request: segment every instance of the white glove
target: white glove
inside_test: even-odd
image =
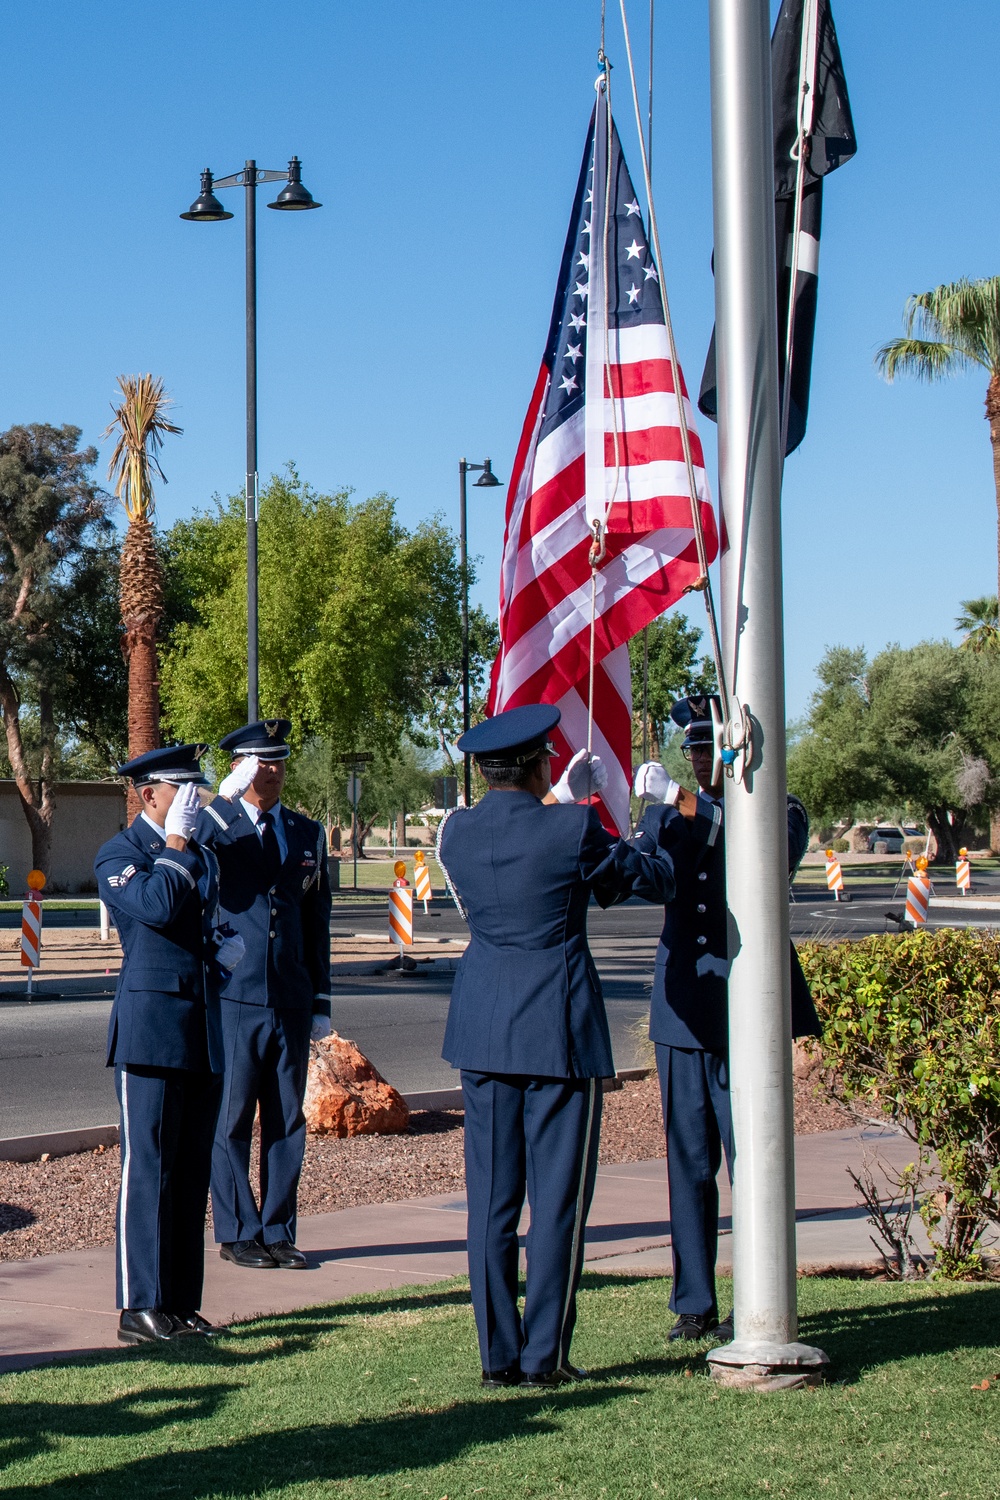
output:
[[[651,803],[664,803],[670,806],[676,806],[681,789],[680,784],[673,780],[659,762],[644,762],[636,771],[634,783],[634,795]]]
[[[590,755],[586,749],[581,749],[572,757],[565,771],[551,789],[556,801],[562,804],[575,803],[593,793],[597,793],[607,787],[609,773],[598,755]]]
[[[189,782],[180,786],[166,814],[164,828],[165,837],[177,836],[187,841],[193,834],[201,809],[201,805],[197,787]]]
[[[244,958],[246,953],[246,946],[244,940],[240,934],[232,934],[221,938],[216,949],[216,961],[227,971],[232,972]]]
[[[236,767],[222,781],[219,788],[219,795],[232,802],[242,795],[251,785],[257,774],[260,762],[256,755],[249,755],[239,761]]]
[[[313,1016],[310,1034],[310,1040],[317,1041],[327,1038],[331,1033],[332,1024],[330,1018],[322,1015]]]

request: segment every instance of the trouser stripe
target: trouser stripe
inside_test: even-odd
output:
[[[591,1142],[593,1131],[597,1093],[599,1080],[592,1078],[589,1082],[589,1102],[587,1124],[583,1146],[571,1251],[569,1261],[567,1285],[562,1317],[558,1352],[560,1366],[564,1363],[568,1351],[564,1349],[565,1334],[573,1299],[577,1274],[577,1266],[581,1245]]]
[[[127,1215],[131,1165],[130,1137],[128,1107],[128,1071],[123,1067],[121,1074],[121,1103],[122,1125],[121,1162],[121,1182],[118,1230],[122,1285],[122,1304],[127,1310],[130,1306],[129,1265],[127,1238]]]

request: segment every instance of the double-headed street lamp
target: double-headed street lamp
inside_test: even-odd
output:
[[[468,731],[470,724],[469,608],[468,599],[467,508],[467,472],[480,471],[480,477],[475,483],[475,487],[491,488],[501,486],[503,482],[493,474],[491,461],[488,457],[482,464],[470,463],[464,457],[459,460],[460,492],[460,561],[462,577],[462,595],[461,618],[463,731]],[[471,758],[467,752],[464,756],[464,790],[465,806],[469,807],[471,803]]]
[[[261,184],[285,180],[286,184],[268,208],[284,211],[303,211],[321,207],[301,183],[301,167],[298,157],[292,157],[286,172],[258,169],[255,161],[247,160],[244,171],[216,180],[210,170],[202,171],[200,196],[180,218],[197,222],[215,222],[234,218],[216,198],[214,189],[241,186],[245,187],[246,296],[246,461],[245,508],[247,531],[247,575],[248,629],[247,640],[248,718],[251,723],[259,718],[257,525],[258,521],[257,423],[256,277],[256,189]]]

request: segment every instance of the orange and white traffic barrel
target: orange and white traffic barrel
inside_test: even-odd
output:
[[[45,884],[45,876],[41,871],[33,870],[28,873],[27,881],[31,894],[22,906],[21,950],[20,959],[21,965],[28,968],[27,990],[29,1001],[32,996],[32,984],[35,970],[40,967],[40,953],[42,918],[41,905],[38,894]]]
[[[971,890],[971,872],[967,849],[961,847],[956,865],[956,885],[963,896],[969,894]]]
[[[416,899],[423,902],[426,915],[428,911],[428,903],[431,898],[431,883],[430,872],[425,861],[425,856],[422,850],[417,850],[414,856],[414,882]]]
[[[391,939],[399,948],[402,957],[405,950],[413,945],[413,892],[405,876],[406,867],[404,861],[397,861],[394,866],[396,878],[389,893],[389,930]]]
[[[846,899],[845,885],[840,862],[832,848],[825,851],[827,885],[829,890],[834,893],[835,900],[842,901]]]
[[[908,878],[905,908],[905,916],[915,927],[924,924],[927,919],[928,904],[931,891],[931,882],[927,870],[928,862],[926,856],[919,856],[916,862],[916,871]]]

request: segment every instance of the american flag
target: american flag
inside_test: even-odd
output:
[[[606,554],[597,572],[592,745],[608,767],[610,781],[602,799],[604,821],[623,833],[628,827],[632,760],[631,687],[627,641],[672,604],[700,575],[676,399],[656,267],[614,123],[608,140],[608,105],[602,89],[589,128],[543,359],[524,424],[509,491],[500,590],[501,647],[493,667],[489,713],[532,702],[555,702],[563,716],[552,738],[561,757],[587,745],[590,653],[592,520],[606,523]],[[683,379],[682,390],[708,558],[717,551],[717,536],[700,443]]]

